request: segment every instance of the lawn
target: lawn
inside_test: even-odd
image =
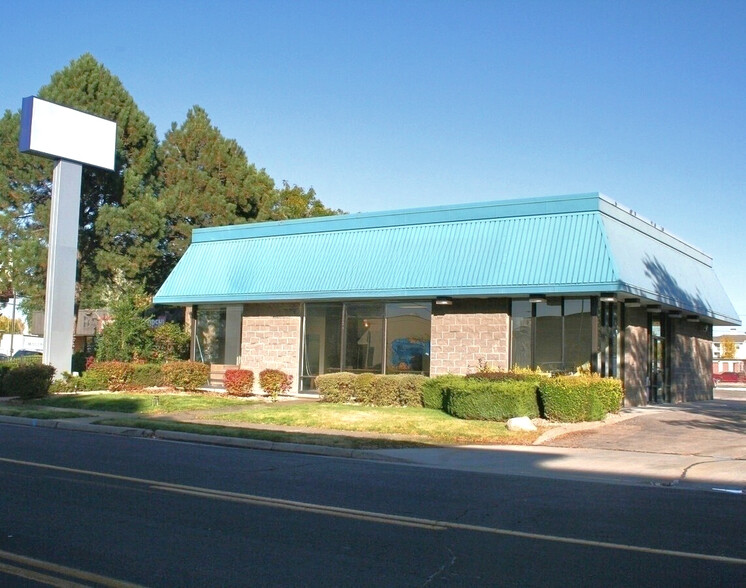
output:
[[[229,407],[243,407],[258,400],[247,399],[211,394],[176,394],[168,392],[163,394],[143,393],[98,393],[58,394],[28,402],[33,404],[60,408],[92,410],[138,414],[157,414],[177,412],[211,410]]]
[[[454,445],[461,444],[530,444],[540,433],[509,432],[502,422],[471,421],[454,418],[439,410],[421,408],[375,407],[307,402],[289,402],[267,403],[257,399],[246,399],[206,394],[159,394],[108,393],[92,394],[56,395],[33,401],[34,404],[69,409],[84,409],[140,415],[147,418],[118,420],[117,424],[147,428],[164,428],[192,431],[201,426],[204,433],[251,437],[281,441],[342,445],[338,438],[348,438],[348,447],[358,447],[367,433],[366,443],[374,443],[379,438],[379,446],[392,446],[385,439],[422,444]]]

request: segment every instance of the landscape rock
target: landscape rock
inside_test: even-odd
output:
[[[536,431],[537,429],[529,417],[516,417],[508,420],[506,424],[508,430],[513,431]]]

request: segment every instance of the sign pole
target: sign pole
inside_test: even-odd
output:
[[[43,363],[55,367],[57,377],[71,370],[74,334],[76,269],[77,264],[78,227],[82,172],[82,164],[58,160],[54,169],[52,189],[47,275],[46,280],[46,304],[43,351]]]

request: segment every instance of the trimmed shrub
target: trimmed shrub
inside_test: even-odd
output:
[[[617,412],[621,406],[623,395],[623,388],[620,380],[593,376],[560,376],[549,379],[542,383],[540,391],[546,417],[551,420],[566,422],[593,421],[603,419],[608,412]]]
[[[206,386],[209,380],[210,366],[201,362],[189,361],[166,362],[162,367],[164,379],[164,383],[175,388],[185,390],[194,390]]]
[[[88,369],[82,373],[80,377],[72,379],[74,390],[91,391],[106,390],[108,387],[108,380],[106,376],[103,372]]]
[[[355,384],[357,377],[354,373],[341,372],[337,373],[320,375],[315,378],[315,384],[322,402],[333,403],[347,403],[352,402],[355,398]]]
[[[252,370],[234,369],[229,369],[225,371],[223,383],[228,394],[236,396],[250,396],[253,394],[254,374]]]
[[[398,402],[400,406],[419,407],[423,407],[423,397],[422,388],[428,377],[417,374],[401,374],[393,376],[397,381],[398,387]]]
[[[126,389],[130,380],[133,369],[133,365],[122,361],[102,361],[92,363],[86,373],[90,372],[94,372],[100,375],[100,379],[106,382],[106,389],[113,391],[120,391]]]
[[[378,376],[372,373],[361,373],[363,374],[356,375],[353,380],[353,396],[355,401],[364,404],[373,405],[375,397],[373,383]]]
[[[396,375],[377,375],[372,383],[371,399],[370,404],[376,406],[395,406],[399,405],[399,383]]]
[[[288,392],[291,388],[293,379],[292,376],[276,369],[265,369],[259,373],[259,384],[263,391],[271,397],[272,401],[276,401],[279,394]]]
[[[128,383],[128,387],[133,388],[146,388],[159,387],[164,385],[164,376],[161,364],[151,363],[146,363],[142,364],[132,364],[130,376]]]
[[[550,376],[547,374],[543,374],[540,372],[525,371],[483,372],[471,373],[466,375],[465,378],[470,379],[474,379],[490,381],[520,381],[539,382]]]
[[[537,387],[535,383],[510,380],[494,382],[476,379],[470,380],[465,379],[461,385],[452,385],[446,401],[446,411],[453,416],[464,419],[477,420],[502,421],[515,417],[526,416],[533,418],[540,416],[538,401]]]
[[[43,397],[47,395],[55,372],[55,368],[49,365],[33,363],[33,364],[20,365],[11,369],[4,375],[3,382],[4,389],[11,394],[19,396],[24,399],[39,398]]]
[[[422,389],[422,399],[424,407],[445,411],[448,394],[453,386],[457,386],[464,382],[464,376],[448,374],[437,376],[438,377],[428,378],[423,382]]]

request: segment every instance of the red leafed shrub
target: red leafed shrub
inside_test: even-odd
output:
[[[253,394],[254,374],[251,370],[235,369],[229,369],[225,372],[223,382],[225,389],[230,395],[241,396],[249,396]]]
[[[128,362],[114,361],[103,361],[99,362],[93,362],[87,369],[94,374],[101,374],[106,383],[107,389],[113,391],[121,391],[126,389],[132,374],[133,367]]]
[[[287,392],[291,389],[293,377],[277,369],[266,369],[259,373],[259,384],[263,391],[271,397],[276,402],[278,394]]]

